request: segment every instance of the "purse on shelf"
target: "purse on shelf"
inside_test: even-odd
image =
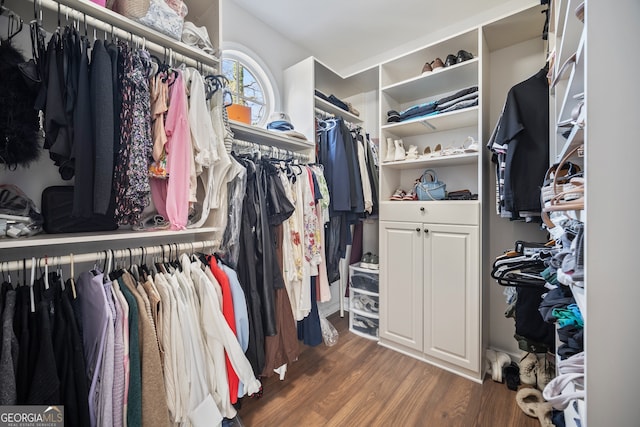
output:
[[[106,215],[94,214],[89,218],[72,217],[74,186],[52,186],[43,189],[41,204],[44,221],[43,227],[46,232],[51,234],[64,233],[111,231],[118,229],[118,225],[112,215]]]
[[[416,184],[415,189],[418,199],[418,200],[425,201],[444,200],[446,196],[446,184],[438,180],[436,172],[432,169],[426,169],[423,173],[420,179]]]

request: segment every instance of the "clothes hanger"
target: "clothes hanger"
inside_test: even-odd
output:
[[[30,296],[30,308],[32,313],[35,313],[36,309],[35,308],[35,300],[33,287],[35,282],[36,262],[36,258],[32,256],[31,262],[32,260],[31,269],[31,276],[29,288]]]
[[[75,285],[75,281],[74,262],[73,253],[70,253],[70,279],[69,279],[72,291],[74,301],[77,297],[76,289]]]

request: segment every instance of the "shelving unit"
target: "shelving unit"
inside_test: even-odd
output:
[[[313,141],[304,140],[282,134],[277,131],[273,131],[261,128],[236,121],[230,120],[230,125],[236,139],[244,140],[258,144],[276,147],[290,151],[301,152],[311,152],[314,146]]]
[[[349,265],[349,281],[350,285],[349,292],[349,328],[350,332],[368,339],[377,340],[379,328],[379,316],[378,312],[379,300],[378,288],[379,284],[378,271],[376,270],[365,268],[358,264]]]
[[[218,70],[220,61],[218,57],[169,37],[155,30],[88,0],[8,0],[2,4],[24,17],[33,16],[34,10],[48,32],[54,31],[60,19],[79,22],[87,27],[88,34],[97,33],[98,39],[107,34],[129,41],[161,57],[165,54],[176,63],[182,63],[212,71]],[[54,234],[41,233],[28,238],[0,238],[0,261],[13,260],[17,257],[67,254],[71,251],[94,251],[107,245],[114,248],[129,246],[151,246],[164,243],[184,243],[196,241],[215,241],[213,237],[222,231],[209,221],[201,228],[177,231],[171,230],[134,231],[128,226],[109,232]],[[16,184],[39,207],[42,190],[50,185],[72,185],[73,182],[63,181],[47,153],[43,152],[39,160],[29,168],[3,173],[3,184]],[[197,5],[189,11],[194,14],[193,22],[198,23],[198,18],[206,18],[211,41],[216,49],[220,46],[219,17],[219,0],[215,0],[205,5]]]
[[[550,29],[549,43],[551,49],[555,49],[555,59],[552,76],[557,76],[564,62],[575,54],[575,60],[571,67],[570,73],[565,70],[564,74],[558,78],[558,84],[551,90],[550,163],[557,163],[569,152],[584,143],[587,152],[587,100],[585,91],[586,81],[586,50],[587,46],[586,27],[575,15],[575,11],[582,0],[559,0],[552,3],[551,20],[554,24]],[[574,399],[564,412],[565,424],[569,426],[586,425],[586,407],[584,399]],[[586,338],[587,316],[586,282],[583,287],[572,283],[569,287],[585,321],[585,330],[584,334]],[[584,224],[586,233],[587,225],[585,211],[572,211],[565,214],[580,219]],[[580,165],[586,178],[588,172],[583,158],[573,154],[571,161]],[[561,394],[574,392],[578,385],[571,382]],[[574,121],[567,138],[562,135],[569,129],[560,124]],[[581,102],[584,103],[577,117],[572,117]]]

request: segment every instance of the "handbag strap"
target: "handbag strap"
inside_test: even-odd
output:
[[[434,182],[434,183],[438,181],[437,175],[434,169],[426,169],[423,173],[420,180],[422,183],[429,182]],[[431,180],[427,182],[427,180],[430,176]]]

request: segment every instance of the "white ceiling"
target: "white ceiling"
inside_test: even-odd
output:
[[[233,0],[238,5],[292,41],[309,51],[314,56],[336,69],[348,69],[350,65],[358,64],[417,39],[423,39],[431,34],[484,14],[491,9],[497,9],[507,3],[514,3],[514,0],[372,0],[322,0],[318,1],[302,0]],[[531,1],[520,0],[516,2],[522,5],[531,4]]]

